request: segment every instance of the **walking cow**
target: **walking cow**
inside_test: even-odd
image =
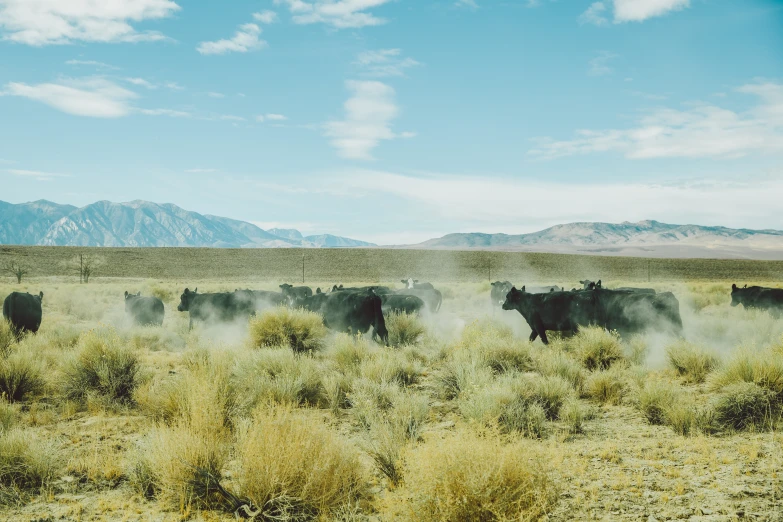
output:
[[[149,325],[158,326],[162,326],[164,317],[164,304],[159,298],[153,297],[142,297],[140,291],[135,295],[125,291],[125,310],[127,315],[130,316],[135,324],[144,326]]]
[[[8,320],[14,333],[18,337],[27,332],[37,333],[42,321],[42,305],[43,291],[36,295],[32,295],[28,293],[14,292],[6,297],[3,304],[3,317]]]

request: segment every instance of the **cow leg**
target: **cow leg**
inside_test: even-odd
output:
[[[546,333],[546,329],[540,316],[535,317],[535,329],[540,336],[542,341],[545,345],[549,344],[548,339]]]
[[[532,342],[538,337],[538,333],[534,328],[531,333],[529,339],[530,342]]]
[[[541,333],[540,334],[542,343],[548,346],[549,342],[546,333],[546,331],[542,329]]]
[[[193,319],[191,315],[189,318],[189,327],[188,331],[191,331],[193,326]]]

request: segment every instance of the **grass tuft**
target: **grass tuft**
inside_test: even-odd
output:
[[[736,430],[757,429],[763,429],[771,427],[779,414],[774,402],[775,396],[773,392],[752,382],[741,382],[726,386],[714,401],[713,406],[715,421],[723,427]]]
[[[396,312],[385,315],[385,322],[389,335],[389,341],[392,346],[401,346],[417,344],[423,337],[426,330],[419,317],[415,314],[401,313]]]
[[[685,378],[687,382],[696,383],[700,383],[704,382],[708,374],[716,368],[719,362],[716,356],[704,348],[690,343],[683,340],[681,340],[666,347],[666,353],[669,364],[676,370],[679,375]]]
[[[24,352],[17,351],[5,358],[0,358],[0,396],[11,402],[23,401],[32,396],[40,394],[45,388],[44,372],[40,363]]]
[[[5,432],[0,432],[0,505],[17,504],[23,503],[29,495],[39,494],[50,488],[53,481],[63,467],[63,460],[61,452],[54,441],[43,439],[34,430],[15,428]]]
[[[582,365],[590,371],[608,369],[616,362],[624,360],[624,352],[620,336],[615,332],[608,332],[598,327],[583,328],[573,337],[566,341],[566,345]]]
[[[254,346],[259,348],[288,346],[295,352],[308,352],[321,350],[328,332],[320,315],[306,310],[280,307],[265,311],[261,315],[250,320],[250,338]]]

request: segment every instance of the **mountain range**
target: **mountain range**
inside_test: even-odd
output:
[[[125,203],[101,201],[80,208],[40,200],[34,202],[15,204],[0,201],[0,244],[63,246],[263,248],[330,248],[375,247],[372,243],[327,234],[305,236],[296,229],[273,228],[266,230],[247,222],[188,211],[172,204],[161,204],[139,200]],[[554,226],[538,232],[516,235],[476,233],[454,233],[412,245],[396,245],[388,248],[448,250],[483,250],[545,252],[624,256],[684,258],[738,258],[783,260],[783,230],[768,230],[733,229],[719,226],[679,225],[648,221],[618,223],[580,222]]]
[[[172,204],[159,204],[140,200],[124,203],[101,201],[80,208],[41,200],[29,203],[15,204],[0,201],[0,244],[59,246],[154,247],[272,248],[277,247],[331,248],[342,247],[370,247],[374,244],[328,234],[304,236],[297,230],[274,229],[266,231],[251,223],[188,211]]]
[[[538,232],[516,235],[472,233],[456,233],[423,242],[411,247],[426,249],[469,249],[542,252],[651,257],[686,258],[737,258],[783,260],[783,230],[767,230],[734,229],[717,226],[683,225],[668,224],[652,220],[646,220],[634,223],[626,222],[616,224],[596,222],[579,222],[554,226]]]

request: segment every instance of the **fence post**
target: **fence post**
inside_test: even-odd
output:
[[[649,258],[647,263],[648,273],[648,282],[651,282],[651,261]]]

